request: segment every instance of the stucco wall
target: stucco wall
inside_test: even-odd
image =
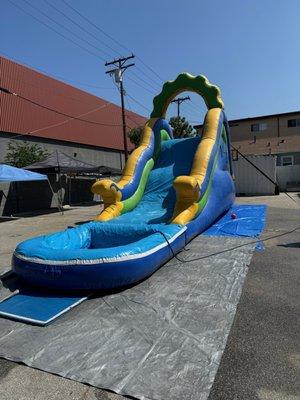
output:
[[[299,191],[300,189],[300,165],[292,165],[290,166],[277,166],[276,169],[277,180],[280,190],[295,191]]]
[[[272,116],[262,119],[256,119],[236,121],[230,122],[231,139],[234,146],[238,148],[243,154],[252,155],[262,155],[277,154],[293,152],[300,152],[300,126],[292,127],[288,127],[288,120],[293,119],[300,119],[300,113],[296,113],[288,116]],[[261,131],[253,132],[251,130],[251,124],[267,124],[267,129]]]

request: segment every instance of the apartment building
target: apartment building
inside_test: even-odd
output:
[[[300,111],[294,111],[292,112],[231,120],[229,122],[231,136],[231,140],[233,147],[246,156],[276,156],[276,177],[280,190],[300,190]],[[237,160],[239,156],[237,151],[233,150],[232,153],[233,160]],[[198,125],[194,127],[201,133],[202,125]]]

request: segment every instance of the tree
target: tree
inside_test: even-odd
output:
[[[24,141],[20,143],[21,142],[9,141],[7,148],[7,152],[5,158],[5,163],[20,168],[32,164],[36,162],[41,161],[46,158],[49,154],[46,150],[37,144],[33,143],[29,143]]]
[[[133,143],[136,146],[134,147],[138,147],[141,141],[142,134],[143,130],[143,126],[133,127],[128,133],[128,136],[132,144]]]
[[[170,126],[173,128],[173,132],[174,138],[181,138],[192,137],[197,135],[197,133],[194,129],[185,118],[186,117],[171,117],[169,121]],[[137,147],[138,147],[141,141],[142,134],[143,130],[143,126],[133,127],[128,133],[128,136],[131,142],[132,143]]]
[[[173,134],[174,138],[183,138],[196,136],[197,133],[185,118],[186,117],[171,117],[169,121],[170,126],[173,128]]]

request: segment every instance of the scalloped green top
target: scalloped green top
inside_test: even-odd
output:
[[[182,73],[173,81],[168,81],[164,84],[161,92],[153,100],[153,110],[151,114],[151,118],[164,118],[168,107],[171,101],[179,94],[185,91],[190,91],[198,93],[204,100],[208,108],[208,109],[215,108],[224,108],[224,104],[221,98],[221,94],[220,89],[216,86],[211,84],[204,75],[194,76],[188,73]]]

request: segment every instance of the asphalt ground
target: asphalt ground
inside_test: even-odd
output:
[[[214,384],[208,400],[295,400],[300,398],[299,284],[300,254],[300,230],[293,230],[300,225],[300,200],[297,194],[292,194],[293,200],[282,193],[281,196],[240,198],[236,202],[251,204],[269,204],[267,223],[263,238],[274,237],[265,242],[265,251],[254,253],[235,318]],[[6,360],[0,358],[0,400],[118,400],[124,397]],[[69,209],[63,216],[57,213],[36,216],[0,223],[0,274],[9,268],[11,255],[17,243],[27,238],[47,232],[51,232],[92,219],[98,211],[98,206]]]
[[[294,208],[288,208],[283,196],[283,204],[279,207],[268,207],[267,226],[261,238],[275,237],[264,242],[265,251],[254,253],[243,289],[235,318],[210,396],[208,400],[300,400],[300,295],[300,207]],[[238,202],[244,202],[241,197]],[[253,197],[253,203],[258,202]],[[294,231],[297,226],[299,230]]]

